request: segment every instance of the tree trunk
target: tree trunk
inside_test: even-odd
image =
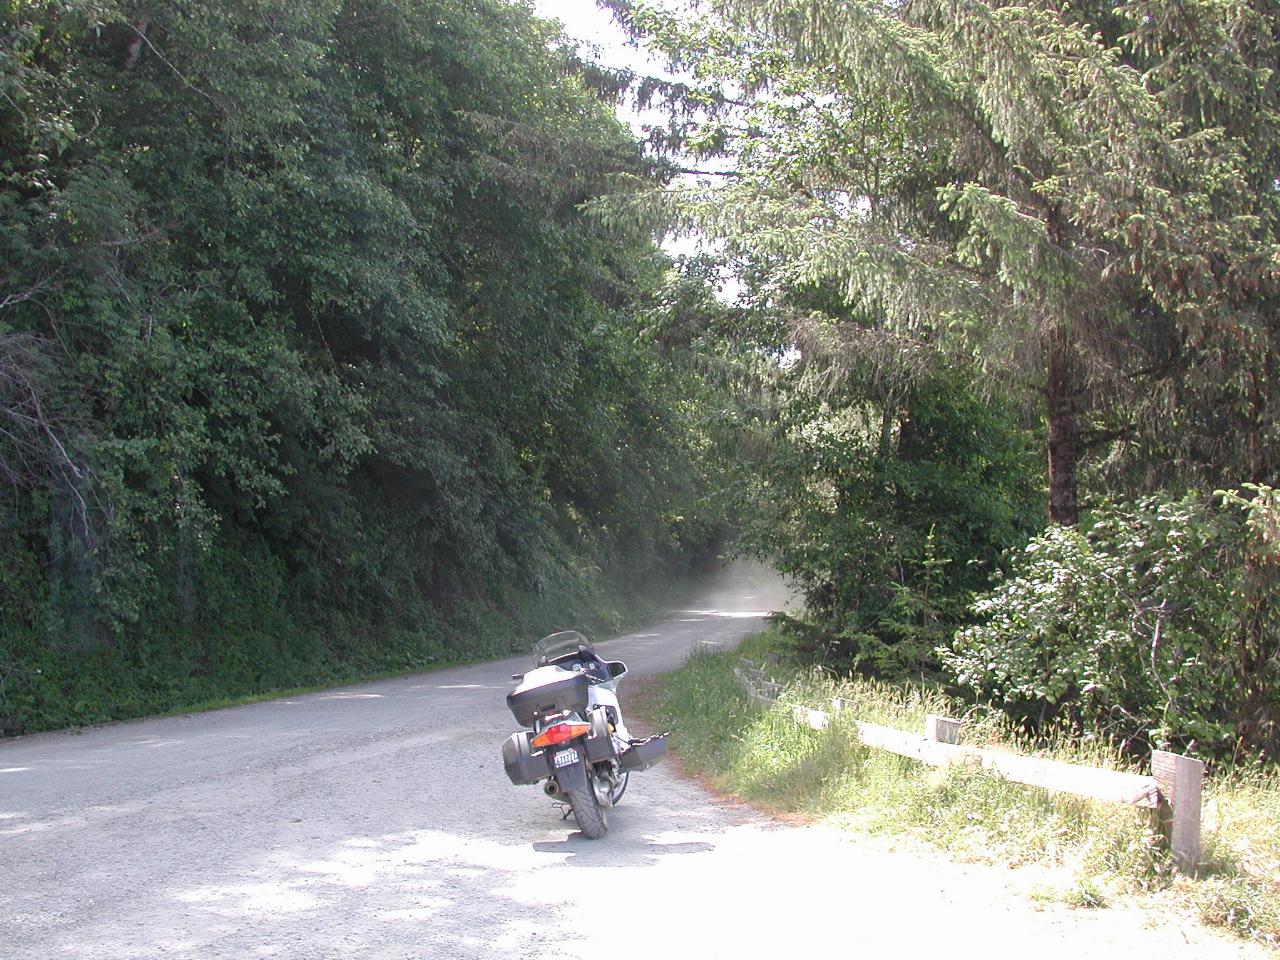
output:
[[[132,70],[137,64],[143,44],[146,40],[146,33],[150,23],[150,17],[145,17],[137,24],[131,25],[132,36],[127,46],[122,68],[126,71]]]
[[[1078,522],[1077,474],[1078,444],[1077,395],[1074,386],[1070,341],[1061,328],[1055,328],[1048,336],[1047,355],[1046,405],[1048,421],[1049,518],[1051,523],[1073,526]]]

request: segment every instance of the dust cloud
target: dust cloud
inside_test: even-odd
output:
[[[741,559],[728,562],[712,575],[699,582],[696,601],[685,612],[725,615],[762,617],[777,612],[797,612],[801,604],[797,591],[785,578],[770,566],[754,559]]]

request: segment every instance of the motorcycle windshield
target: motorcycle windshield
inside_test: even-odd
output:
[[[540,666],[560,660],[567,657],[579,657],[583,652],[594,655],[594,649],[589,639],[577,631],[569,630],[555,633],[541,639],[531,649],[534,666]]]

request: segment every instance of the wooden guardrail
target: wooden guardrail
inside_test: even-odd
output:
[[[1194,872],[1200,857],[1201,796],[1204,766],[1201,761],[1162,751],[1153,751],[1151,776],[1023,756],[996,749],[962,745],[964,721],[929,715],[922,735],[860,721],[853,721],[862,743],[935,766],[976,765],[1006,780],[1101,801],[1122,803],[1151,810],[1180,870]],[[742,657],[734,671],[748,695],[765,707],[774,704],[779,697],[783,686],[765,679],[764,667]],[[831,712],[793,704],[791,714],[798,723],[820,730],[830,725],[833,714],[846,711],[848,704],[838,696],[831,702]]]

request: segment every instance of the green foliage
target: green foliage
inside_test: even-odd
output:
[[[1011,574],[973,604],[980,623],[957,632],[954,642],[938,652],[961,685],[1002,706],[1016,719],[1037,730],[1053,717],[1065,719],[1077,733],[1101,734],[1123,745],[1188,750],[1214,757],[1276,749],[1280,706],[1275,693],[1280,676],[1280,632],[1272,589],[1274,548],[1258,537],[1259,518],[1274,517],[1272,493],[1264,488],[1248,499],[1232,493],[1219,508],[1194,495],[1153,498],[1099,509],[1087,532],[1054,526],[1031,542],[1014,561]]]
[[[1217,511],[1181,491],[1278,480],[1280,241],[1280,110],[1273,90],[1280,32],[1274,4],[1235,0],[1170,4],[1152,0],[1071,3],[844,0],[724,0],[689,18],[618,0],[620,19],[691,75],[690,89],[673,89],[672,141],[727,160],[728,176],[684,180],[615,205],[615,220],[657,218],[704,232],[745,280],[750,300],[788,318],[799,367],[826,366],[826,390],[784,380],[783,427],[759,496],[765,505],[755,538],[805,587],[813,623],[796,628],[802,643],[826,662],[889,674],[921,671],[937,647],[972,690],[995,699],[1033,729],[1058,716],[1076,732],[1141,747],[1159,741],[1225,757],[1244,750],[1276,755],[1275,503],[1262,493]],[[1009,522],[1009,509],[1029,503],[1028,474],[982,458],[1022,434],[1011,415],[998,429],[970,410],[967,385],[943,384],[937,366],[995,375],[1001,395],[1040,413],[1050,521],[1074,528],[1088,506],[1168,491],[1154,500],[1101,510],[1088,533],[1053,529],[1019,557],[1016,573],[974,609],[984,622],[949,642],[968,595],[1037,524]],[[944,427],[912,453],[912,433],[930,418]],[[935,383],[956,408],[929,409]],[[980,443],[963,443],[970,423]]]
[[[914,676],[937,670],[933,651],[965,619],[967,602],[986,582],[1004,550],[1023,539],[1040,524],[1037,467],[1032,438],[1020,430],[1012,413],[998,401],[980,396],[972,379],[956,369],[920,375],[894,407],[852,387],[841,392],[818,391],[800,374],[783,409],[761,487],[750,494],[764,504],[759,519],[744,535],[754,548],[769,555],[805,591],[806,619],[790,625],[800,642],[820,663],[882,676]]]
[[[702,6],[700,19],[658,13],[656,5],[611,3],[630,28],[692,77],[672,92],[672,122],[663,142],[726,158],[730,176],[692,180],[633,198],[616,217],[672,221],[716,240],[725,262],[759,274],[764,298],[780,304],[800,285],[825,285],[839,295],[823,312],[845,328],[863,326],[894,339],[902,355],[923,343],[948,346],[999,378],[1027,405],[1038,404],[1048,424],[1049,514],[1057,522],[1078,522],[1077,482],[1121,485],[1130,496],[1176,481],[1218,486],[1239,477],[1274,483],[1277,473],[1276,364],[1280,191],[1274,189],[1280,115],[1272,89],[1278,39],[1274,8],[1251,0],[1171,4],[1150,0],[1073,3],[841,0],[738,0]],[[1077,464],[1091,461],[1100,468],[1078,475]]]
[[[713,546],[719,523],[702,501],[705,485],[695,411],[703,395],[686,366],[640,345],[636,304],[659,277],[648,239],[586,221],[579,204],[647,170],[636,145],[587,85],[550,27],[505,0],[415,0],[189,3],[71,1],[3,4],[0,26],[0,394],[0,663],[5,731],[143,712],[182,700],[509,650],[499,632],[616,615],[647,582],[677,575]]]

